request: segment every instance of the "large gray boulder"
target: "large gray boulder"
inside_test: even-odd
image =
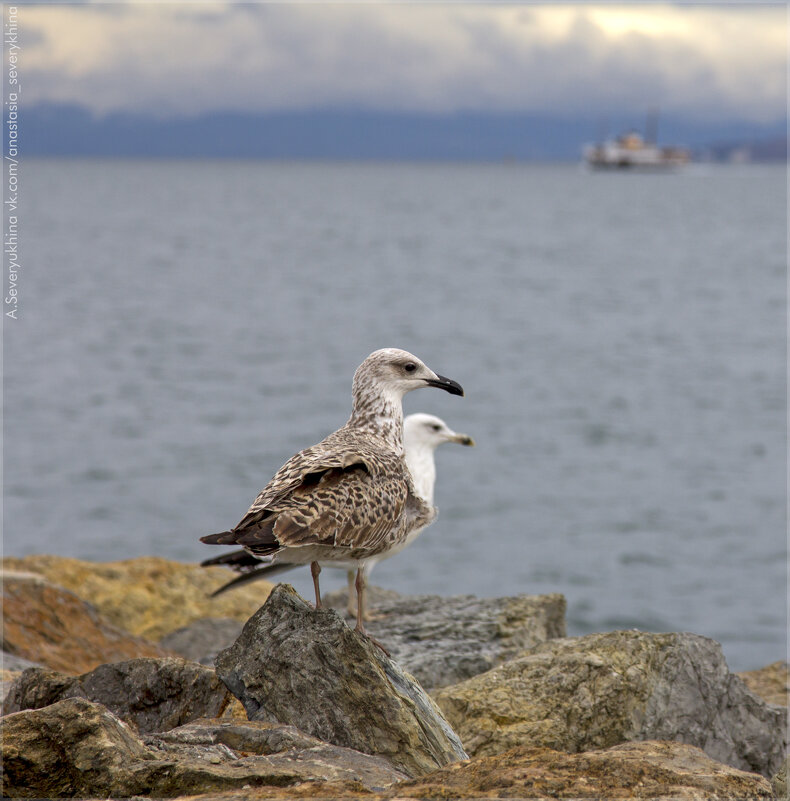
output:
[[[435,693],[437,702],[472,755],[492,755],[518,745],[544,746],[573,753],[635,740],[671,740],[698,746],[714,759],[740,769],[771,777],[779,768],[786,746],[785,709],[767,704],[749,691],[740,679],[729,672],[718,642],[688,633],[649,634],[630,630],[549,641],[486,673]]]
[[[406,596],[393,591],[371,586],[366,594],[367,604],[374,617],[365,626],[377,640],[385,645],[395,661],[429,690],[457,683],[492,668],[540,642],[565,635],[565,598],[559,594],[489,598],[466,596],[441,597],[432,595]],[[219,651],[230,647],[240,634],[243,624],[231,619],[205,617],[168,634],[158,643],[165,649],[206,665],[213,665]],[[348,592],[342,590],[326,595],[324,603],[345,613]]]
[[[494,598],[480,598],[470,595],[444,597],[431,595],[406,596],[373,587],[368,605],[373,618],[365,626],[371,634],[387,648],[393,659],[418,680],[423,687],[432,690],[459,682],[488,670],[537,644],[566,634],[565,622],[566,602],[562,594],[528,595]],[[347,592],[342,590],[327,597],[326,602],[338,609],[346,609]]]
[[[216,673],[243,704],[249,719],[289,724],[324,741],[385,758],[410,776],[417,776],[466,757],[460,741],[424,690],[368,639],[351,630],[333,609],[314,611],[289,585],[279,585],[244,627],[242,634],[232,647],[220,653],[216,662]]]
[[[169,633],[162,638],[159,644],[164,648],[187,659],[198,662],[204,665],[213,665],[219,652],[231,646],[241,633],[244,623],[230,618],[217,618],[211,617],[198,620]]]
[[[102,705],[80,698],[69,698],[41,709],[20,711],[3,719],[3,797],[40,798],[82,797],[128,797],[138,795],[165,797],[246,789],[266,786],[274,789],[274,797],[290,798],[289,788],[308,782],[322,788],[321,796],[332,797],[346,790],[380,790],[406,777],[385,760],[321,743],[294,731],[260,730],[265,724],[234,722],[225,729],[219,721],[206,721],[143,739]]]
[[[102,665],[88,673],[75,677],[42,668],[28,668],[14,681],[5,702],[4,711],[9,712],[41,708],[67,698],[84,698],[101,704],[141,732],[163,731],[202,717],[214,717],[222,714],[232,699],[225,686],[211,669],[183,659],[172,658],[143,658]]]

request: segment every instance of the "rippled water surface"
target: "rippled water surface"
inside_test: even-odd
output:
[[[569,634],[628,627],[694,631],[720,640],[732,668],[753,668],[783,657],[786,649],[785,172],[777,167],[695,168],[682,175],[591,175],[569,166],[286,164],[228,162],[38,161],[22,164],[20,319],[5,323],[5,553],[49,552],[107,561],[150,553],[190,561],[217,553],[196,538],[235,524],[282,461],[343,423],[349,413],[350,379],[359,361],[379,346],[403,346],[466,387],[466,399],[427,389],[406,396],[405,411],[431,411],[478,440],[475,450],[446,445],[438,454],[439,521],[411,548],[375,569],[375,583],[406,592],[503,594],[563,592],[569,600]],[[295,585],[309,596],[309,574],[292,573]],[[323,572],[327,589],[344,583],[342,573]]]

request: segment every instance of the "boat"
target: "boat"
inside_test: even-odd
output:
[[[648,116],[648,129],[652,129],[653,135],[642,136],[633,130],[616,138],[585,146],[583,153],[585,163],[590,167],[596,169],[629,169],[658,170],[679,168],[689,163],[691,159],[690,151],[686,147],[676,146],[660,146],[656,144],[657,112]]]

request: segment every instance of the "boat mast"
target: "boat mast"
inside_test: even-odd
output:
[[[657,108],[648,110],[645,129],[645,143],[657,144],[657,137],[659,113]]]

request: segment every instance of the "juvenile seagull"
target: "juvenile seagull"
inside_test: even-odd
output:
[[[412,354],[398,349],[381,349],[371,354],[355,372],[352,388],[353,403],[351,416],[345,425],[314,446],[301,451],[286,462],[256,498],[247,513],[233,529],[200,538],[206,544],[241,545],[253,557],[311,565],[317,608],[321,608],[319,583],[320,561],[343,561],[357,566],[356,585],[358,605],[356,630],[365,634],[363,622],[364,566],[371,559],[399,545],[418,522],[434,516],[434,510],[417,495],[403,456],[403,432],[402,397],[409,391],[430,385],[463,397],[463,390],[458,383],[435,373]]]
[[[438,511],[434,505],[434,490],[436,475],[434,455],[436,448],[441,444],[451,442],[467,446],[474,446],[474,441],[469,435],[456,433],[440,418],[426,413],[416,413],[406,417],[403,422],[403,435],[404,455],[417,497],[433,510],[433,516],[415,520],[415,527],[387,551],[368,560],[363,569],[365,584],[374,565],[393,556],[415,541],[425,528],[435,521]],[[243,550],[202,562],[203,566],[223,564],[243,573],[222,586],[211,595],[217,595],[230,589],[261,578],[270,578],[274,575],[292,569],[298,565],[286,563],[284,556],[274,564],[269,562],[263,563]],[[328,566],[348,569],[348,612],[353,618],[357,613],[353,601],[354,572],[352,563],[337,561]],[[363,610],[363,620],[368,618]]]
[[[415,413],[404,419],[404,455],[412,480],[416,494],[431,511],[425,518],[415,520],[413,526],[397,544],[387,551],[369,560],[364,569],[365,582],[376,564],[395,555],[413,543],[422,532],[438,518],[438,509],[434,504],[434,490],[436,478],[435,451],[438,446],[444,443],[451,442],[466,446],[474,446],[475,442],[470,436],[454,432],[441,418],[425,413]],[[353,615],[351,600],[351,583],[354,575],[349,570],[349,611]]]

